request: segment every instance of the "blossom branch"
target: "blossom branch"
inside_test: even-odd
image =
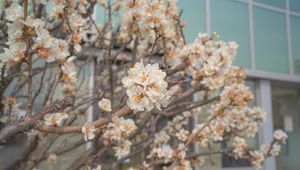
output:
[[[0,145],[2,145],[4,144],[10,139],[16,135],[20,133],[22,133],[29,130],[33,128],[37,125],[38,121],[42,119],[45,116],[43,115],[54,113],[58,111],[63,110],[68,107],[71,106],[72,102],[72,98],[68,97],[67,97],[62,100],[49,106],[45,107],[42,111],[35,114],[36,115],[26,117],[22,120],[21,121],[14,124],[8,126],[1,130],[0,135]]]

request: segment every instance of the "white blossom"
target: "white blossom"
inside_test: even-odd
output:
[[[115,152],[115,156],[119,159],[120,159],[125,156],[129,154],[130,152],[130,148],[132,144],[129,140],[125,140],[117,144],[117,146],[113,147],[113,148]]]
[[[281,147],[278,143],[274,143],[276,144],[273,144],[271,150],[270,149],[270,154],[273,156],[278,156],[281,150]]]
[[[49,154],[49,155],[47,159],[48,164],[56,164],[57,162],[57,155],[53,153]]]
[[[22,7],[17,3],[15,2],[11,4],[10,7],[5,10],[6,18],[9,21],[16,21],[14,20],[19,19],[23,17],[23,7]]]
[[[68,114],[61,112],[57,113],[49,114],[46,114],[44,117],[46,127],[47,126],[56,126],[54,125],[60,126],[64,120],[68,118]]]
[[[153,148],[150,154],[151,155],[149,156],[154,155],[159,158],[164,158],[165,162],[168,162],[172,157],[173,159],[174,151],[169,144],[165,144],[160,147],[157,147]]]
[[[122,82],[125,88],[127,88],[126,93],[128,96],[127,104],[130,108],[136,112],[145,110],[150,111],[155,107],[158,109],[160,109],[162,105],[164,107],[166,106],[170,97],[167,94],[167,89],[168,83],[163,79],[166,77],[166,73],[160,70],[158,64],[152,64],[154,65],[149,64],[145,65],[141,62],[135,64],[134,67],[128,70],[128,76],[123,78]]]
[[[157,144],[163,144],[167,143],[170,139],[170,137],[165,131],[161,131],[155,134],[154,142]]]
[[[172,169],[177,170],[192,170],[193,169],[190,161],[186,160],[181,160],[178,165],[177,165]]]
[[[288,138],[287,134],[281,130],[276,130],[274,133],[274,138],[279,141],[283,141],[281,142],[285,143],[287,138]]]
[[[122,117],[120,118],[115,116],[115,117],[112,118],[112,122],[108,124],[107,129],[104,133],[103,136],[107,145],[109,142],[110,141],[115,141],[119,142],[121,141],[123,137],[127,137],[128,136],[136,130],[137,128],[134,121],[131,119],[125,119]]]
[[[177,134],[176,132],[176,137],[180,140],[182,141],[186,141],[188,138],[189,132],[187,130],[181,129]]]
[[[107,112],[111,112],[112,110],[111,105],[111,101],[109,99],[103,98],[98,102],[98,104],[99,108]]]
[[[233,144],[233,153],[234,153],[236,158],[242,157],[246,152],[248,147],[244,138],[236,137],[235,138]]]
[[[265,160],[264,154],[262,152],[258,151],[251,151],[250,153],[251,157],[251,161],[252,165],[253,165],[257,167],[261,167],[262,162]]]
[[[101,170],[102,168],[102,166],[101,165],[97,165],[97,167],[92,169],[93,170]]]
[[[96,129],[94,125],[90,122],[86,122],[82,127],[82,128],[81,130],[84,135],[85,142],[86,141],[91,140],[95,137],[95,133]]]

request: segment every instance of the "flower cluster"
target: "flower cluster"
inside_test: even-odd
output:
[[[86,21],[79,15],[75,13],[72,15],[68,15],[69,27],[66,22],[65,30],[72,30],[72,34],[65,40],[54,37],[49,33],[43,20],[34,18],[31,15],[24,20],[23,15],[23,8],[16,3],[12,3],[9,8],[5,10],[6,19],[12,23],[8,23],[8,42],[9,48],[4,48],[4,53],[0,55],[1,62],[4,62],[11,65],[21,62],[26,59],[27,55],[32,55],[33,57],[42,58],[49,62],[56,62],[60,65],[61,71],[61,79],[66,92],[71,93],[75,90],[74,86],[77,79],[77,74],[73,62],[76,57],[70,55],[69,49],[73,46],[78,53],[81,49],[80,43],[83,37],[82,31]],[[72,5],[71,2],[56,3],[53,5],[61,6],[57,10],[67,7],[70,13],[73,9],[71,7],[76,5]],[[63,11],[56,12],[57,15],[62,16]]]
[[[107,128],[104,133],[103,136],[104,140],[104,144],[108,145],[109,143],[114,142],[116,143],[116,146],[114,148],[116,157],[119,159],[125,156],[130,153],[130,149],[131,143],[129,140],[125,140],[126,136],[127,137],[135,131],[137,127],[136,128],[135,122],[131,119],[124,119],[122,116],[121,118],[117,117],[113,117],[112,120],[112,122],[108,124]]]
[[[128,75],[122,79],[123,87],[127,88],[126,93],[128,96],[127,104],[130,108],[136,112],[139,111],[144,111],[144,110],[148,111],[153,110],[154,106],[158,109],[166,106],[170,97],[167,94],[167,89],[168,83],[163,79],[166,77],[166,73],[159,69],[159,65],[155,64],[151,65],[151,64],[144,65],[142,61],[137,63],[133,67],[128,70]]]
[[[267,156],[271,155],[274,156],[278,156],[281,150],[281,147],[279,143],[278,142],[274,142],[271,146],[264,144],[263,143],[260,147],[260,151],[263,152],[264,155]]]
[[[183,129],[181,129],[177,134],[176,132],[176,136],[179,140],[183,141],[187,141],[189,133],[187,130]]]
[[[190,161],[184,159],[184,160],[179,161],[178,166],[177,164],[174,168],[174,170],[192,170],[193,169]]]
[[[0,104],[4,105],[3,109],[3,113],[8,113],[6,114],[2,114],[0,118],[0,122],[5,123],[10,123],[9,121],[13,120],[14,121],[18,119],[19,115],[20,109],[19,110],[20,103],[18,103],[16,97],[6,96],[1,102]]]
[[[251,157],[251,161],[252,165],[256,166],[257,167],[261,167],[262,162],[265,160],[265,157],[263,153],[259,151],[251,151],[250,153]]]
[[[248,101],[249,102],[253,99],[253,95],[249,88],[243,84],[233,84],[229,86],[225,86],[223,90],[220,95],[221,101],[221,103],[220,103],[223,107],[232,106],[239,108],[242,108],[248,105]]]
[[[220,102],[216,103],[211,106],[211,116],[216,118],[212,121],[211,126],[213,131],[212,131],[215,136],[214,138],[218,140],[222,140],[225,131],[227,132],[236,131],[249,137],[254,137],[258,129],[258,122],[264,122],[266,118],[265,117],[266,114],[258,107],[254,107],[252,108],[248,107],[248,102],[252,100],[253,96],[249,88],[242,84],[232,84],[234,85],[224,87],[224,88],[220,95]]]
[[[119,159],[120,159],[129,154],[130,152],[132,143],[128,140],[123,140],[115,146],[113,148],[115,152],[115,156]]]
[[[186,44],[183,33],[183,27],[175,0],[116,0],[112,1],[102,0],[51,0],[52,9],[46,9],[47,0],[37,0],[30,11],[24,11],[20,3],[14,0],[6,2],[7,8],[2,15],[7,27],[0,31],[0,37],[7,40],[7,45],[0,49],[0,77],[1,88],[4,87],[2,96],[15,96],[4,98],[1,102],[0,111],[4,113],[0,120],[9,124],[14,122],[26,125],[27,119],[16,121],[22,115],[18,111],[18,98],[27,95],[27,111],[31,112],[40,97],[46,97],[44,102],[51,102],[61,91],[74,99],[72,107],[57,107],[67,112],[47,114],[43,117],[43,123],[47,130],[62,134],[67,133],[82,133],[85,142],[92,140],[96,143],[103,143],[106,150],[101,157],[113,150],[117,162],[112,164],[117,167],[125,162],[129,161],[131,165],[136,166],[132,158],[136,153],[129,154],[133,148],[142,148],[146,154],[145,163],[136,167],[146,169],[155,169],[158,162],[164,169],[191,170],[193,165],[204,163],[203,156],[223,152],[223,148],[219,151],[212,151],[213,146],[225,142],[228,147],[223,153],[238,159],[247,159],[255,166],[260,167],[267,157],[280,154],[281,144],[286,142],[287,134],[280,130],[275,131],[271,144],[253,148],[245,142],[248,137],[255,137],[260,124],[266,119],[265,113],[259,107],[250,107],[249,103],[254,97],[249,87],[244,85],[245,69],[232,65],[237,53],[238,45],[234,42],[218,41],[219,35],[215,33],[211,35],[201,33],[191,44]],[[96,96],[107,96],[98,100],[98,106],[102,113],[95,122],[86,122],[81,126],[72,124],[60,127],[68,118],[68,111],[77,119],[92,105]],[[91,57],[101,66],[94,70],[98,74],[93,81],[96,85],[97,94],[86,93],[86,76],[76,72],[83,70]],[[87,161],[80,161],[72,163],[80,168],[85,164],[99,170],[104,169],[94,159]],[[101,24],[93,18],[92,14],[99,6],[108,17]],[[58,155],[48,152],[48,164],[56,164]],[[208,153],[199,153],[189,147],[196,142]],[[38,131],[39,127],[30,133],[31,137],[47,135]],[[9,95],[10,82],[19,81]],[[189,126],[190,120],[195,120],[195,127]],[[26,108],[26,102],[19,108]],[[7,76],[12,70],[15,74]],[[78,84],[77,78],[83,77]],[[114,22],[120,16],[120,22]],[[83,159],[93,156],[88,154]],[[29,114],[25,118],[32,119]],[[39,164],[40,159],[33,163]],[[127,70],[129,63],[132,67]],[[118,15],[123,12],[127,15]],[[28,5],[24,0],[24,6]],[[28,86],[28,90],[22,90]],[[198,94],[202,95],[200,100]]]
[[[138,42],[137,50],[139,54],[144,54],[148,52],[150,53],[149,46],[152,45],[157,45],[158,47],[169,46],[173,46],[172,42],[179,43],[180,39],[181,40],[179,31],[175,28],[179,18],[178,14],[175,0],[154,0],[150,1],[142,0],[137,1],[135,0],[131,0],[123,2],[124,12],[128,15],[123,15],[121,19],[121,23],[120,34],[118,38],[121,42],[127,42],[131,40],[136,40],[131,42],[130,47],[134,48],[136,42]]]
[[[85,141],[92,140],[95,136],[96,129],[94,125],[90,122],[86,122],[82,127],[82,128],[81,130],[84,135],[84,137]]]
[[[198,38],[191,44],[186,45],[182,47],[171,50],[166,55],[168,63],[174,68],[179,66],[183,64],[186,64],[185,73],[192,77],[193,79],[198,81],[206,87],[212,90],[220,87],[227,83],[234,83],[231,81],[236,81],[238,82],[243,81],[244,75],[244,70],[236,67],[231,66],[232,62],[236,55],[238,46],[235,42],[214,41],[215,34],[211,37],[207,34],[199,34]],[[234,72],[237,74],[232,74]]]
[[[281,150],[281,146],[280,146],[279,142],[285,143],[285,141],[287,138],[287,134],[281,130],[276,130],[274,133],[274,139],[271,145],[262,144],[260,147],[260,149],[258,150],[249,151],[250,155],[251,155],[250,160],[253,165],[257,167],[261,167],[262,162],[269,156],[278,156]]]
[[[10,7],[5,10],[6,18],[9,21],[14,21],[18,19],[21,19],[23,16],[23,8],[17,3],[12,3],[10,6]]]
[[[234,133],[236,134],[245,135],[249,137],[254,137],[257,132],[258,128],[258,123],[265,121],[265,113],[259,108],[255,107],[251,108],[247,106],[249,101],[253,98],[253,96],[248,87],[241,84],[232,84],[234,85],[224,87],[223,91],[221,92],[219,102],[211,105],[209,110],[210,114],[205,121],[211,122],[207,125],[205,125],[205,122],[197,125],[195,129],[192,132],[192,134],[196,135],[196,141],[202,145],[202,146],[206,146],[207,142],[211,140],[217,142],[223,140],[227,133]]]
[[[158,158],[164,158],[164,160],[166,163],[170,161],[174,156],[175,151],[173,150],[169,144],[164,144],[159,147],[156,147],[151,150],[151,154],[148,156],[154,156]]]
[[[285,143],[287,138],[288,137],[286,133],[281,130],[276,130],[274,133],[274,138],[278,141],[283,141],[281,142]]]
[[[137,127],[136,128],[135,122],[131,119],[125,119],[122,117],[116,117],[116,116],[112,118],[112,122],[108,124],[107,128],[109,128],[104,132],[103,136],[105,140],[105,144],[108,144],[110,140],[111,141],[121,141],[122,139],[123,138],[129,136],[131,133],[135,131]]]
[[[247,146],[245,139],[240,137],[235,137],[233,144],[233,154],[234,154],[236,159],[239,158],[241,158],[246,152],[248,148],[248,144]]]
[[[27,39],[25,38],[26,34],[32,34],[33,32],[28,29],[24,28],[25,23],[22,19],[23,15],[23,8],[19,5],[16,3],[12,3],[9,8],[5,9],[6,19],[11,22],[13,23],[7,23],[8,27],[8,40],[7,44],[9,45],[9,48],[4,48],[4,53],[0,55],[1,61],[7,63],[12,64],[17,63],[21,61],[25,58],[25,52],[27,48],[27,45],[25,41]]]
[[[274,143],[276,144],[273,144],[271,148],[270,153],[272,156],[278,156],[281,151],[281,147],[278,143]]]
[[[176,158],[179,160],[179,164],[177,165],[175,169],[179,169],[184,167],[189,168],[190,168],[190,162],[186,160],[185,160],[187,149],[183,143],[179,143],[177,147],[173,148],[172,147],[172,146],[169,142],[171,138],[171,136],[175,136],[180,140],[178,141],[186,142],[190,135],[188,131],[183,129],[182,129],[185,124],[186,126],[188,118],[192,115],[190,113],[184,112],[183,115],[178,115],[174,117],[172,121],[168,122],[168,123],[162,130],[155,134],[153,147],[150,153],[147,157],[150,158],[156,158],[163,159],[165,163],[169,162],[172,158]]]
[[[45,122],[44,122],[46,126],[56,126],[54,125],[60,126],[62,124],[64,120],[68,118],[68,114],[61,112],[57,113],[49,114],[46,114],[44,117]]]
[[[102,110],[107,112],[111,112],[112,110],[111,105],[111,101],[108,99],[104,98],[102,99],[98,102],[99,109],[100,108]]]

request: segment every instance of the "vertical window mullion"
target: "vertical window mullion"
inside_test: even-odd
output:
[[[248,0],[248,6],[249,28],[249,36],[250,52],[251,64],[251,68],[252,70],[256,70],[255,58],[255,54],[254,39],[254,33],[253,16],[253,7],[252,0]]]
[[[273,139],[273,124],[272,105],[272,97],[271,86],[271,82],[268,80],[260,79],[262,80],[258,80],[257,86],[257,97],[258,105],[262,107],[267,114],[267,118],[266,123],[262,124],[261,128],[259,132],[259,145],[271,143]],[[264,169],[267,170],[276,170],[276,166],[275,159],[274,157],[270,157],[265,161],[264,165]]]
[[[291,37],[291,33],[290,16],[290,9],[289,0],[286,0],[286,25],[287,37],[288,49],[289,65],[289,74],[294,74],[293,58],[292,49]]]

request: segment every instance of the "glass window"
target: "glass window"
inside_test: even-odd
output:
[[[105,9],[101,6],[98,4],[96,6],[96,22],[97,24],[104,23],[107,18],[106,19]]]
[[[235,64],[249,68],[252,66],[250,66],[251,60],[250,62],[249,41],[249,35],[248,12],[248,8],[247,4],[246,4],[231,0],[225,0],[221,1],[217,0],[211,0],[211,22],[212,32],[216,32],[220,35],[222,40],[231,41],[236,41],[239,45],[237,58]]]
[[[300,92],[299,85],[292,86],[286,85],[282,85],[272,84],[272,94],[273,116],[274,130],[278,129],[282,129],[288,133],[288,139],[286,145],[282,145],[282,150],[280,155],[276,159],[276,164],[277,170],[300,170],[300,164],[299,160],[300,154],[300,146],[299,148],[300,134]]]
[[[285,8],[285,0],[253,0],[256,2],[262,3],[268,5],[269,5],[280,8]]]
[[[290,4],[290,10],[295,12],[299,12],[300,14],[300,1],[298,0],[289,0]]]
[[[96,18],[95,22],[98,24],[103,24],[107,22],[108,22],[109,18],[109,11],[106,7],[106,9],[102,6],[101,6],[98,4],[96,4],[96,9],[95,7],[96,13]],[[118,12],[114,11],[112,11],[112,17],[111,15],[112,23],[114,28],[113,29],[114,32],[115,30],[120,24],[120,18],[123,12],[122,10]],[[112,5],[114,2],[114,0],[112,0],[111,3]]]
[[[291,27],[291,31],[292,47],[292,51],[294,62],[294,70],[295,74],[300,74],[300,31],[299,33],[300,27],[300,17],[292,16],[290,17]]]
[[[256,7],[254,7],[254,32],[255,54],[256,66],[258,70],[261,70],[282,73],[289,73],[288,62],[288,50],[287,45],[286,22],[284,14]]]
[[[2,13],[4,6],[3,8],[4,4],[3,2],[5,1],[0,1],[0,15],[2,15]]]
[[[182,8],[183,12],[183,13],[181,17],[182,20],[187,23],[187,26],[183,29],[185,36],[187,42],[189,43],[193,42],[200,32],[205,32],[205,1],[203,0],[188,0],[190,1],[182,0],[178,0],[177,5],[180,11]]]

